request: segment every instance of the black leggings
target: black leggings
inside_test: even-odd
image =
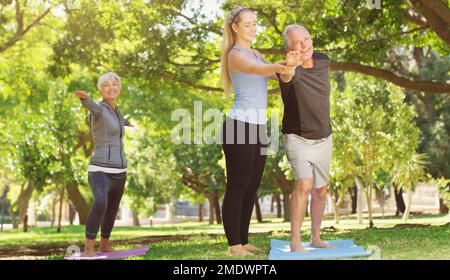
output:
[[[101,225],[101,237],[105,238],[109,238],[116,218],[122,196],[124,191],[124,187],[126,180],[126,172],[118,174],[110,174],[102,172],[89,172],[89,182],[94,198],[94,202],[87,219],[86,226],[86,238],[91,240],[96,238],[98,232]]]
[[[225,155],[227,179],[226,190],[222,206],[222,214],[225,233],[228,241],[229,246],[240,244],[244,245],[248,243],[248,235],[249,227],[257,190],[260,184],[264,169],[266,158],[266,154],[261,154],[262,148],[264,148],[267,138],[265,134],[266,126],[247,123],[227,118],[224,123],[223,128],[223,150]],[[256,136],[261,134],[261,137]]]

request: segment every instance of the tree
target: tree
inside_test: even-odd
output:
[[[14,140],[11,141],[14,145],[10,152],[9,158],[11,159],[8,168],[13,171],[15,175],[19,177],[23,183],[18,196],[11,206],[12,213],[17,209],[19,213],[19,223],[23,223],[23,230],[27,231],[27,215],[28,204],[34,190],[42,188],[45,184],[50,175],[49,167],[52,160],[52,156],[49,152],[52,148],[46,143],[42,143],[38,137],[42,137],[39,132],[34,126],[39,126],[39,122],[22,121],[21,125],[14,134]],[[42,127],[42,122],[40,126]]]
[[[219,161],[222,155],[220,145],[211,145],[205,144],[197,146],[189,145],[180,145],[174,147],[174,154],[176,158],[176,166],[177,170],[181,176],[181,180],[185,186],[202,195],[208,199],[209,204],[210,218],[209,220],[210,224],[214,222],[214,216],[219,225],[221,222],[221,210],[219,200],[224,191],[225,183],[225,178],[223,170],[219,165]]]
[[[443,1],[439,0],[412,0],[408,2],[410,2],[414,11],[408,10],[408,19],[412,22],[419,25],[425,25],[436,33],[437,36],[448,44],[450,45],[450,32],[448,28],[450,24],[450,8]]]
[[[281,149],[274,154],[267,156],[266,164],[261,188],[263,188],[262,192],[266,193],[269,191],[277,197],[277,204],[281,204],[281,200],[278,194],[282,194],[282,204],[283,222],[290,222],[290,194],[292,193],[294,186],[294,178],[290,168],[290,166],[285,155],[285,151],[282,147],[282,135],[278,135],[281,137],[278,140]]]
[[[437,187],[439,191],[440,209],[440,213],[446,214],[449,212],[450,202],[450,180],[443,177],[439,178],[429,178],[429,183],[432,185],[438,186]]]
[[[0,164],[12,178],[9,182],[7,198],[14,219],[17,211],[21,212],[23,222],[29,192],[38,197],[64,189],[68,199],[75,207],[83,225],[92,199],[86,181],[86,168],[94,146],[86,112],[75,98],[69,98],[73,90],[81,88],[91,92],[95,98],[95,83],[100,74],[107,71],[117,72],[122,78],[121,110],[142,128],[126,137],[126,147],[130,162],[127,196],[135,214],[151,214],[156,203],[165,203],[181,194],[192,193],[192,201],[210,200],[212,219],[220,220],[220,199],[225,186],[225,175],[219,163],[222,157],[220,145],[180,145],[173,143],[170,134],[175,124],[169,120],[174,109],[188,108],[192,116],[192,103],[200,99],[206,108],[229,109],[232,100],[223,96],[218,73],[223,13],[238,5],[249,5],[258,16],[258,23],[265,30],[259,33],[254,46],[272,61],[281,59],[285,51],[280,34],[286,25],[295,22],[305,25],[311,32],[316,50],[324,52],[332,59],[331,70],[337,85],[344,93],[331,92],[334,99],[335,159],[332,175],[332,198],[337,207],[344,191],[353,184],[354,178],[360,178],[365,190],[384,187],[383,172],[388,178],[396,167],[396,159],[418,153],[427,154],[430,164],[427,170],[435,178],[448,178],[448,99],[446,93],[450,92],[449,79],[448,9],[440,0],[385,1],[381,10],[369,9],[364,1],[355,0],[291,1],[226,1],[207,15],[200,4],[182,0],[158,1],[97,1],[81,0],[79,9],[69,9],[64,1],[25,1],[5,0],[0,2],[0,134]],[[289,220],[288,201],[293,182],[283,150],[268,158],[264,178],[258,195],[283,194],[285,220]],[[270,82],[269,110],[282,108],[277,82]],[[418,115],[415,121],[402,103],[403,98],[398,89],[379,80],[390,82],[404,88],[407,103],[413,105]],[[419,149],[415,148],[418,133],[412,124],[414,120],[421,129]],[[441,209],[445,209],[446,187],[441,188]],[[36,127],[44,128],[47,133],[40,135],[29,132]],[[32,167],[43,172],[41,178],[28,169]],[[351,71],[377,78],[365,80]],[[364,129],[378,133],[364,133]]]
[[[193,91],[192,94],[183,99],[177,104],[181,110],[173,110],[171,118],[172,122],[171,139],[165,139],[165,143],[169,144],[172,152],[175,157],[175,169],[179,175],[184,186],[201,195],[208,199],[210,216],[209,223],[213,223],[215,218],[218,224],[222,222],[221,213],[220,199],[225,189],[225,176],[224,169],[221,162],[223,158],[222,147],[217,141],[221,131],[223,116],[222,112],[224,104],[224,99],[220,97],[213,98],[201,95],[201,93]],[[203,108],[213,109],[212,110],[203,112]]]
[[[426,154],[429,163],[427,170],[433,178],[438,178],[442,177],[447,178],[450,176],[450,165],[448,160],[450,151],[448,141],[444,141],[449,137],[450,128],[448,124],[449,113],[447,109],[450,105],[449,100],[447,96],[434,95],[429,93],[422,93],[412,94],[406,90],[409,103],[413,104],[418,114],[416,121],[421,130],[421,134],[418,152]],[[419,70],[419,77],[426,79],[433,77],[434,79],[444,81],[449,79],[450,57],[441,58],[430,48],[422,48],[414,48],[414,58]],[[440,198],[440,208],[444,213],[447,211],[443,200]]]
[[[67,34],[55,47],[55,68],[63,67],[73,61],[95,65],[104,65],[102,57],[114,55],[114,63],[121,73],[129,73],[175,84],[181,87],[190,87],[208,91],[223,91],[219,84],[217,70],[219,59],[221,28],[223,21],[222,16],[205,15],[200,7],[191,7],[187,1],[170,1],[166,3],[155,2],[150,6],[143,1],[134,1],[130,3],[121,3],[106,1],[101,5],[95,5],[82,1],[81,9],[68,16]],[[259,34],[255,46],[262,53],[271,56],[270,60],[277,60],[284,52],[280,35],[284,26],[294,22],[302,23],[311,30],[316,49],[323,50],[333,59],[331,66],[331,71],[356,72],[382,79],[411,90],[438,93],[450,93],[450,85],[446,82],[420,79],[410,71],[400,71],[387,67],[397,56],[389,51],[398,46],[409,46],[418,42],[422,44],[430,43],[444,55],[448,55],[450,46],[437,38],[431,23],[414,21],[418,14],[411,14],[412,6],[406,5],[400,1],[386,3],[381,10],[369,10],[364,1],[353,0],[341,1],[326,0],[321,2],[311,1],[296,2],[279,0],[271,3],[244,1],[226,1],[222,8],[226,11],[237,5],[249,5],[258,15],[259,24],[265,27],[264,33]],[[270,92],[278,92],[277,87]]]
[[[426,178],[425,170],[426,162],[424,154],[413,154],[410,158],[402,158],[401,162],[396,169],[395,174],[393,178],[394,182],[400,186],[406,188],[408,197],[406,208],[403,218],[403,222],[407,223],[409,218],[412,201],[412,193],[417,185],[420,181]]]
[[[351,174],[356,183],[365,193],[368,208],[369,224],[373,228],[372,206],[373,188],[377,186],[377,176],[381,171],[393,169],[397,164],[399,158],[415,153],[417,147],[419,132],[413,121],[415,114],[412,107],[405,105],[403,101],[404,95],[396,88],[372,79],[364,79],[360,76],[349,76],[345,74],[345,87],[343,91],[336,90],[332,96],[332,114],[333,140],[335,144],[335,154],[337,154],[338,168],[343,168],[344,172]]]
[[[127,175],[128,179],[128,184],[125,192],[129,206],[137,216],[141,215],[147,217],[153,215],[158,204],[170,203],[179,196],[181,184],[178,174],[174,171],[175,157],[169,153],[172,151],[165,145],[164,140],[167,136],[164,136],[164,131],[162,131],[152,124],[143,120],[139,124],[134,120],[133,122],[134,128],[127,128],[125,147],[129,166]],[[152,128],[144,131],[143,127]]]
[[[290,218],[289,213],[289,208],[287,210],[285,206],[289,207],[289,195],[292,187],[292,179],[289,183],[285,176],[285,174],[279,166],[280,161],[282,160],[285,152],[281,147],[278,151],[270,151],[274,153],[267,155],[264,172],[259,189],[258,188],[255,204],[255,208],[258,222],[263,222],[263,218],[260,211],[259,198],[266,196],[270,196],[273,200],[275,197],[275,201],[271,201],[277,203],[277,217],[281,217],[281,203],[280,194],[283,194],[284,216],[283,214],[284,221],[289,221]],[[269,124],[268,129],[269,136],[271,132],[271,127]],[[270,115],[275,114],[272,111]],[[286,187],[286,182],[288,182]],[[279,140],[281,140],[280,136]]]
[[[0,1],[0,28],[1,32],[0,41],[0,53],[4,52],[24,38],[30,30],[43,23],[44,19],[48,16],[52,9],[52,7],[44,7],[50,4],[50,1],[32,1],[8,0]]]
[[[154,2],[151,6],[142,1],[135,1],[131,4],[106,1],[101,5],[93,5],[82,1],[81,9],[68,15],[66,28],[68,32],[54,47],[55,52],[53,69],[63,69],[60,74],[71,72],[70,63],[75,62],[91,69],[116,69],[121,74],[126,75],[141,84],[147,84],[159,89],[168,87],[191,88],[207,92],[211,98],[211,92],[222,92],[217,71],[221,32],[222,16],[205,15],[200,7],[192,7],[185,1]],[[412,55],[406,56],[402,50],[431,46],[441,56],[448,56],[449,46],[445,41],[441,40],[433,26],[419,16],[422,11],[414,11],[414,5],[409,3],[395,2],[386,3],[381,10],[370,10],[363,1],[305,1],[293,4],[287,1],[278,1],[268,4],[263,2],[227,1],[221,9],[225,11],[238,4],[244,5],[248,4],[257,14],[260,25],[265,27],[264,33],[259,34],[254,46],[272,60],[277,60],[284,52],[280,36],[282,28],[289,23],[300,22],[310,29],[314,39],[316,49],[323,51],[332,58],[331,71],[356,72],[382,79],[408,89],[413,98],[422,99],[423,91],[431,93],[449,92],[448,78],[436,79],[435,75],[427,76],[417,75],[418,66],[409,66]],[[140,108],[144,103],[136,99],[128,104],[136,103],[136,108]],[[140,98],[155,100],[152,95],[146,94]],[[276,85],[269,93],[278,92]],[[442,61],[443,57],[437,57],[437,61]],[[107,19],[100,15],[108,15]],[[337,25],[343,28],[333,28]]]

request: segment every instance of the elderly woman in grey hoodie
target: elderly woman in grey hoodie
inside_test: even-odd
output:
[[[109,239],[116,217],[119,206],[124,190],[127,172],[127,162],[124,151],[123,139],[124,133],[124,126],[133,126],[121,115],[116,103],[121,91],[121,80],[117,74],[110,72],[101,76],[98,81],[97,87],[101,94],[103,100],[99,102],[94,102],[86,92],[80,90],[75,92],[75,96],[80,98],[83,106],[89,110],[90,114],[90,122],[93,135],[94,143],[95,148],[88,167],[88,179],[94,198],[94,202],[86,222],[86,243],[84,251],[85,256],[95,256],[95,240],[100,227],[101,227],[101,233],[100,252],[113,252],[112,248],[109,243]]]

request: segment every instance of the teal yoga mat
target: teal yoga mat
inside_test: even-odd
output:
[[[365,250],[363,246],[358,246],[351,240],[338,240],[326,241],[326,243],[335,246],[335,248],[316,248],[310,247],[310,243],[303,243],[306,253],[290,252],[290,242],[287,241],[271,239],[271,248],[268,259],[271,260],[307,260],[330,259],[362,257],[369,257],[373,252]]]

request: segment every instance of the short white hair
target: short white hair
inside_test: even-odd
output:
[[[289,32],[295,29],[301,29],[309,33],[309,32],[304,26],[297,24],[291,24],[287,26],[286,26],[283,32],[282,33],[282,37],[286,48],[289,49],[291,48],[290,43],[288,36]]]
[[[111,72],[108,72],[104,74],[98,79],[97,85],[97,89],[100,91],[103,84],[107,81],[111,79],[118,81],[120,89],[121,87],[121,80],[119,76],[115,73]]]

